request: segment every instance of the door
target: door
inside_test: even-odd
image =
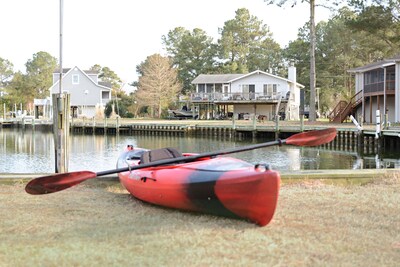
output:
[[[254,84],[250,84],[249,87],[249,96],[250,100],[254,100],[255,98],[255,86]]]
[[[224,99],[227,98],[229,98],[229,85],[223,85],[223,89]]]

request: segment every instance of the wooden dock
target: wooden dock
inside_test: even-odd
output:
[[[357,129],[353,124],[349,123],[334,124],[325,122],[316,122],[312,123],[299,121],[259,122],[242,120],[240,121],[218,120],[169,120],[111,119],[96,120],[92,119],[84,119],[78,120],[71,120],[70,127],[71,134],[100,134],[115,135],[119,134],[130,135],[137,135],[141,134],[150,135],[170,135],[193,136],[226,137],[224,138],[264,138],[275,139],[280,138],[284,139],[296,133],[333,127],[337,129],[338,133],[334,141],[323,146],[330,148],[349,151],[355,151],[368,154],[377,154],[383,151],[395,151],[400,149],[400,127],[388,127],[381,130],[378,136],[376,134],[375,125],[364,125],[362,130]],[[52,129],[52,124],[48,121],[33,120],[27,121],[22,120],[18,121],[3,121],[1,127],[13,127],[25,129]]]

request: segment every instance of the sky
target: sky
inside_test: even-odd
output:
[[[81,69],[85,70],[96,64],[110,68],[121,78],[124,83],[130,83],[137,80],[136,66],[142,62],[149,56],[156,53],[166,55],[160,38],[176,27],[182,27],[191,31],[195,28],[199,28],[205,31],[207,35],[213,37],[215,42],[219,39],[218,29],[223,27],[225,22],[235,18],[235,11],[241,8],[246,8],[255,16],[270,28],[274,39],[283,49],[291,41],[296,39],[298,31],[309,19],[309,5],[300,3],[294,7],[278,7],[274,5],[268,5],[262,0],[204,0],[200,1],[186,0],[146,0],[142,1],[128,0],[63,0],[62,63],[64,68],[77,66]],[[40,51],[48,52],[59,60],[60,56],[60,0],[1,0],[0,7],[1,11],[0,20],[1,29],[0,46],[0,57],[9,60],[14,66],[14,71],[21,71],[25,74],[25,63],[32,58],[34,54]],[[316,7],[316,22],[329,19],[330,13],[327,9]]]

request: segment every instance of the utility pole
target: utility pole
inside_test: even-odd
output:
[[[68,152],[69,126],[70,104],[70,94],[63,94],[62,88],[63,68],[62,63],[63,39],[62,41],[63,33],[63,0],[60,0],[60,52],[59,67],[60,71],[59,82],[59,94],[52,94],[53,112],[53,129],[55,149],[55,172],[57,173],[68,172],[68,159],[69,161]]]
[[[310,94],[309,115],[309,121],[316,121],[315,101],[316,97],[315,90],[316,92],[316,79],[315,58],[316,34],[315,31],[315,0],[310,0]]]

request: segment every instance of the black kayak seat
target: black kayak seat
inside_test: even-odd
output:
[[[142,154],[140,160],[140,164],[143,164],[157,161],[161,160],[174,158],[181,157],[183,156],[181,152],[174,148],[164,148],[146,151]]]

